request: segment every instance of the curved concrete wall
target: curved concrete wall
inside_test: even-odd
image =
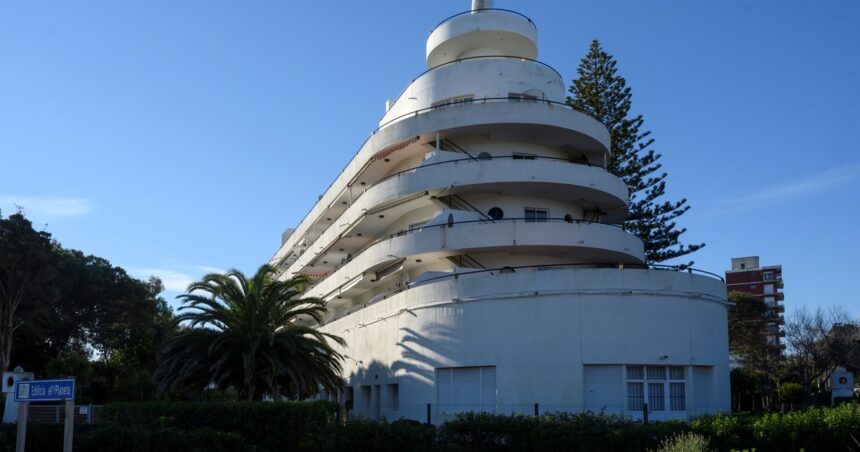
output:
[[[482,11],[475,14],[468,14],[455,17],[441,24],[432,31],[426,42],[426,58],[428,67],[433,67],[482,50],[487,54],[500,54],[534,59],[537,55],[537,33],[534,24],[522,16],[502,11]]]
[[[431,70],[415,80],[407,87],[390,110],[382,118],[381,123],[409,112],[429,107],[440,101],[465,96],[470,96],[476,99],[487,98],[506,98],[512,93],[529,94],[543,100],[565,102],[565,87],[561,78],[552,68],[533,61],[520,59],[487,57],[460,61]]]
[[[343,337],[349,346],[342,351],[349,356],[345,373],[350,386],[398,384],[400,409],[382,413],[390,419],[404,417],[426,420],[426,403],[438,404],[436,369],[466,366],[495,366],[496,390],[493,411],[530,413],[534,403],[540,403],[544,411],[599,409],[584,380],[585,367],[604,368],[621,365],[685,366],[689,376],[686,388],[686,416],[730,410],[725,285],[715,279],[678,272],[646,270],[581,269],[486,275],[439,282],[413,288],[322,326],[323,330]],[[604,402],[606,412],[630,415],[624,403],[619,404]],[[447,416],[434,408],[433,422],[443,421]],[[357,403],[355,415],[374,416]],[[693,372],[703,370],[704,379],[694,379]],[[625,399],[623,381],[616,391]]]
[[[519,220],[494,223],[474,223],[456,224],[452,227],[426,227],[413,232],[388,239],[372,245],[307,291],[306,296],[312,297],[329,298],[335,295],[342,295],[341,288],[358,276],[369,270],[405,257],[412,259],[421,258],[426,259],[429,255],[444,256],[455,255],[462,251],[477,250],[551,248],[555,254],[564,249],[571,259],[596,258],[604,262],[642,263],[644,251],[643,243],[635,236],[615,227],[597,223],[568,223],[561,221],[530,223]]]

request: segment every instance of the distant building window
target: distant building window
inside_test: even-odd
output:
[[[767,294],[773,294],[774,292],[774,285],[772,284],[765,284],[764,287],[764,293]]]
[[[741,263],[740,265],[740,269],[742,270],[746,269],[746,265],[745,263]]]
[[[772,307],[776,306],[776,304],[775,297],[771,296],[765,296],[764,299],[765,304],[770,307]]]
[[[763,280],[766,281],[773,281],[774,279],[774,272],[770,271],[767,271],[763,272]]]
[[[549,217],[547,209],[529,208],[524,208],[524,217],[526,222],[547,222]]]

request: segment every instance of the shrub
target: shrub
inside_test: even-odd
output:
[[[708,451],[708,440],[704,436],[689,432],[672,435],[665,438],[661,443],[657,452],[704,452]]]
[[[286,448],[304,450],[319,449],[326,440],[326,433],[336,421],[337,405],[331,402],[246,402],[224,403],[168,402],[126,403],[106,405],[101,417],[102,422],[150,430],[175,429],[182,431],[210,430],[237,434],[249,445],[278,450]]]

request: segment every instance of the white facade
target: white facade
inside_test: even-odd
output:
[[[283,236],[283,244],[272,259],[284,278],[303,273],[315,280],[306,295],[325,299],[330,310],[322,329],[346,339],[345,389],[332,397],[352,406],[355,414],[370,417],[428,419],[438,423],[460,411],[531,412],[592,410],[641,417],[644,402],[652,419],[678,418],[730,409],[725,285],[718,279],[691,273],[649,269],[643,262],[643,243],[619,227],[626,214],[629,193],[621,180],[605,170],[610,144],[608,130],[596,120],[564,105],[565,83],[555,70],[537,61],[537,30],[528,18],[506,10],[476,9],[447,19],[432,32],[427,42],[428,71],[416,78],[388,108],[377,128],[297,228]]]

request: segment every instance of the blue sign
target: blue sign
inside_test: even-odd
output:
[[[75,379],[62,379],[60,380],[41,380],[19,381],[15,383],[14,398],[15,402],[36,401],[50,401],[73,400],[75,393]]]

